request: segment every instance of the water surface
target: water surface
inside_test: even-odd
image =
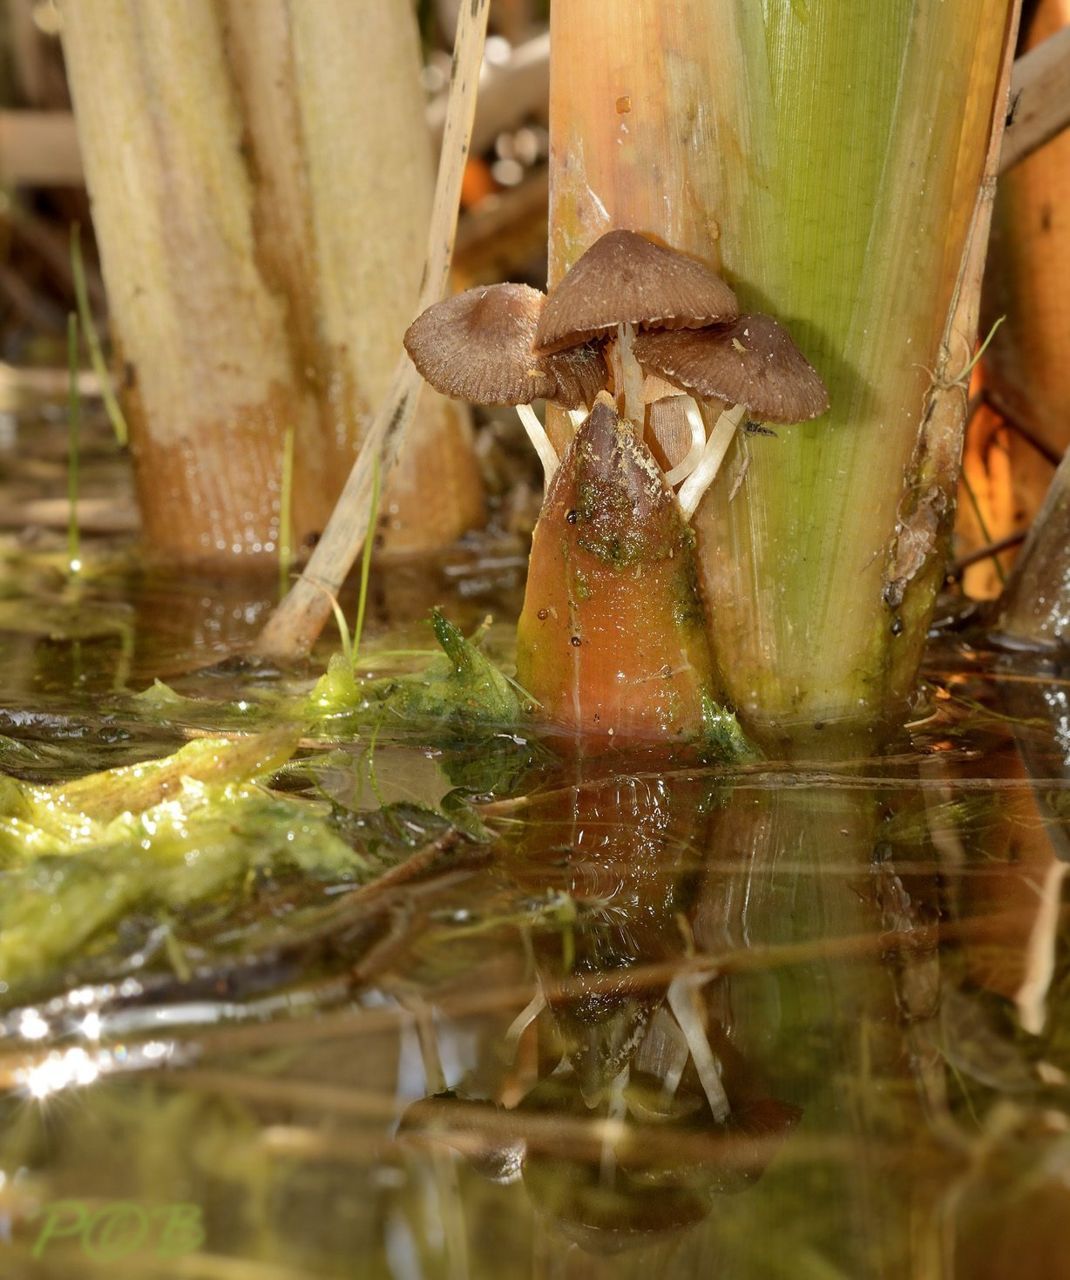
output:
[[[452,743],[403,723],[312,730],[276,789],[316,800],[375,875],[256,873],[203,904],[164,916],[142,905],[46,970],[3,981],[0,1055],[0,1270],[4,1276],[301,1280],[313,1277],[723,1277],[735,1280],[976,1280],[1070,1276],[1069,995],[1063,886],[1070,793],[1070,684],[1057,669],[1004,660],[952,637],[935,644],[916,724],[880,754],[830,738],[800,760],[727,767],[651,751],[563,762],[529,736],[504,732]],[[306,690],[315,673],[251,675],[226,659],[263,621],[275,588],[149,573],[120,546],[94,545],[74,586],[46,538],[30,549],[9,543],[0,610],[0,763],[11,777],[42,783],[166,754],[198,733],[262,728],[277,697]],[[491,647],[506,658],[523,557],[511,540],[473,544],[432,564],[377,571],[367,668],[418,666],[433,602],[469,628],[494,611]],[[159,676],[179,698],[162,704],[135,698]],[[12,866],[0,867],[0,893],[16,891]]]

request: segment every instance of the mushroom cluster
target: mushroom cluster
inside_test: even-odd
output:
[[[558,465],[558,456],[530,404],[541,397],[571,410],[578,425],[602,389],[612,390],[620,416],[634,424],[641,438],[648,404],[666,396],[682,396],[693,442],[683,460],[664,474],[689,519],[717,473],[734,434],[746,414],[761,422],[795,423],[818,416],[828,408],[827,388],[780,323],[766,314],[741,314],[733,290],[705,263],[632,231],[618,229],[605,234],[578,259],[549,295],[516,283],[475,288],[427,308],[406,332],[405,347],[424,378],[440,392],[481,405],[515,405],[550,481]],[[720,401],[726,406],[708,436],[696,399]]]

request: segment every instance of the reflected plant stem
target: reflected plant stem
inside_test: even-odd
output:
[[[706,953],[725,947],[725,935],[760,940],[767,954],[780,951],[781,961],[758,969],[745,951],[727,967],[736,1044],[745,1057],[765,1058],[774,1091],[804,1106],[803,1128],[787,1143],[786,1152],[802,1140],[804,1131],[838,1133],[852,1152],[841,1161],[825,1162],[824,1186],[843,1203],[838,1231],[806,1241],[829,1274],[876,1275],[903,1280],[937,1276],[930,1234],[918,1228],[926,1213],[909,1169],[890,1170],[879,1153],[896,1134],[926,1135],[928,1118],[918,1099],[912,1065],[902,1054],[900,991],[918,977],[920,991],[933,976],[926,970],[941,934],[932,922],[915,918],[909,897],[893,894],[894,875],[876,855],[887,819],[901,802],[894,794],[870,788],[753,790],[727,787],[713,837],[717,847],[749,851],[739,870],[713,873],[703,888],[704,906],[696,924],[696,944]],[[747,1228],[760,1236],[777,1228],[762,1216],[776,1207],[777,1191],[747,1202]],[[774,1010],[782,1044],[800,1037],[803,1048],[772,1060],[765,1028]],[[912,780],[887,778],[915,805],[920,801]],[[824,874],[828,862],[854,864],[855,876]],[[712,905],[720,898],[739,912],[718,922]],[[780,1177],[776,1165],[766,1173],[766,1182]],[[856,1224],[852,1232],[841,1230],[845,1219]]]
[[[440,1144],[431,1144],[429,1152],[445,1239],[447,1260],[451,1280],[469,1280],[470,1273],[464,1210],[454,1154]],[[444,1093],[448,1086],[439,1050],[433,1010],[415,989],[405,984],[392,984],[398,1003],[412,1014],[425,1075],[425,1091],[432,1096]]]

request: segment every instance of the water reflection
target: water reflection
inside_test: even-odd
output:
[[[493,1098],[478,1100],[450,1091],[412,1104],[402,1118],[400,1134],[449,1144],[495,1180],[521,1176],[531,1203],[562,1237],[598,1254],[649,1243],[703,1220],[719,1194],[742,1190],[759,1176],[801,1114],[799,1106],[768,1096],[760,1065],[746,1061],[732,1043],[730,978],[700,964],[695,930],[724,909],[697,875],[695,850],[704,841],[719,785],[670,761],[643,759],[644,776],[618,775],[619,761],[597,763],[571,785],[533,799],[523,812],[523,833],[508,849],[504,865],[517,893],[556,895],[559,919],[535,926],[526,934],[537,991],[504,1035],[508,1055]]]
[[[825,760],[720,770],[686,758],[644,755],[558,764],[536,756],[486,778],[470,754],[442,762],[471,784],[485,833],[440,852],[376,899],[337,894],[316,934],[292,934],[285,950],[229,959],[250,969],[237,1000],[229,975],[210,1024],[211,976],[197,973],[195,1019],[188,985],[174,979],[130,995],[83,987],[65,1022],[64,997],[7,1019],[0,1192],[13,1276],[97,1276],[74,1239],[32,1257],[40,1216],[55,1198],[197,1203],[204,1211],[206,1240],[195,1261],[134,1257],[129,1274],[263,1277],[684,1277],[980,1280],[1067,1275],[1066,1188],[1070,1183],[1070,1027],[1064,879],[1070,764],[1052,707],[1066,688],[1058,672],[1003,672],[964,657],[950,670],[933,715],[904,750],[873,761],[830,746]],[[28,1071],[65,1060],[72,1068],[45,1101],[27,1097]],[[90,1049],[69,1037],[94,1013],[93,1084],[76,1069]],[[168,1066],[146,1068],[144,1046],[165,1043]]]

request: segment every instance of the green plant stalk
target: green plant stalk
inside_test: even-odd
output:
[[[280,482],[278,551],[279,557],[279,593],[280,599],[284,597],[289,587],[289,576],[293,561],[293,544],[292,532],[293,528],[292,505],[293,474],[295,430],[292,424],[286,428],[283,449],[283,461]]]
[[[381,460],[376,456],[373,469],[371,497],[368,524],[361,551],[360,582],[358,604],[351,649],[351,665],[355,666],[359,654],[366,612],[372,555],[379,510],[381,491]]]
[[[885,716],[904,705],[917,674],[915,660],[941,573],[935,571],[900,614],[886,604],[886,573],[904,501],[919,479],[916,452],[935,368],[950,382],[971,357],[972,334],[944,336],[986,159],[1012,0],[831,0],[769,0],[760,6],[743,0],[574,0],[553,10],[551,110],[551,280],[611,225],[646,231],[721,265],[746,308],[781,317],[830,386],[832,409],[815,423],[778,429],[776,438],[741,434],[695,518],[713,648],[731,699],[752,728],[779,728]],[[927,530],[921,517],[912,523],[920,565],[934,563],[945,521],[942,509]],[[945,469],[959,465],[950,448],[938,460]]]
[[[92,366],[97,375],[102,399],[119,445],[126,446],[129,439],[127,424],[114,390],[111,378],[89,302],[80,239],[80,223],[74,222],[71,227],[70,238],[70,258],[77,308]]]
[[[81,568],[78,514],[80,434],[80,400],[78,386],[78,317],[72,311],[68,316],[68,361],[69,383],[68,406],[68,460],[67,471],[69,514],[68,525],[68,560],[70,573],[77,573]]]

